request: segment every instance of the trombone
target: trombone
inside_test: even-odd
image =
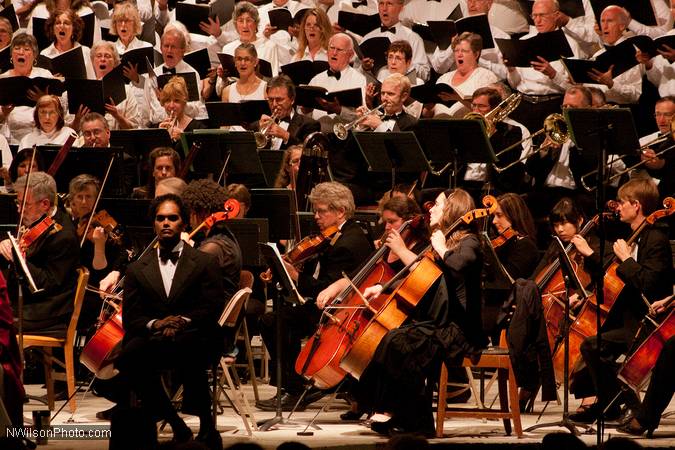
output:
[[[484,115],[478,112],[469,112],[462,118],[467,119],[477,119],[483,121],[488,137],[490,137],[496,132],[496,123],[505,120],[520,104],[522,97],[522,93],[513,93],[494,108]]]
[[[550,142],[546,144],[541,145],[535,152],[520,158],[503,167],[493,167],[498,174],[524,161],[535,153],[541,152],[548,149],[551,145],[563,145],[570,137],[567,123],[565,119],[561,114],[554,113],[547,116],[544,121],[543,128],[532,134],[528,137],[517,142],[498,152],[495,156],[499,157],[501,155],[519,146],[524,142],[544,133]]]
[[[254,136],[256,144],[257,149],[263,149],[268,145],[269,141],[269,137],[267,134],[272,125],[277,123],[278,119],[280,119],[280,112],[276,108],[271,117],[269,122],[263,127],[262,126],[258,132],[254,132]]]
[[[642,166],[651,160],[659,157],[671,150],[675,148],[675,144],[667,147],[655,153],[653,158],[642,160],[635,164],[608,177],[607,182],[610,183],[628,173]],[[671,139],[675,140],[675,116],[670,124],[671,130],[670,132],[659,133],[654,139],[643,145],[637,150],[642,153],[651,146],[665,142]],[[588,186],[587,182],[587,178],[598,173],[598,168],[583,175],[580,179],[581,183],[585,190],[591,192],[598,188],[595,186]],[[606,164],[607,168],[610,168],[612,164],[618,160],[613,158],[610,162]]]
[[[350,122],[346,124],[340,123],[336,123],[333,127],[333,132],[338,139],[342,140],[346,140],[348,136],[349,131],[355,128],[369,115],[374,114],[381,115],[384,110],[384,107],[388,104],[383,102],[378,106],[367,111],[361,116]]]

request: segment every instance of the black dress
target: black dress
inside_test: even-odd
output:
[[[481,300],[480,277],[482,265],[482,255],[478,238],[474,235],[469,235],[460,241],[457,248],[447,252],[443,259],[436,262],[444,272],[418,306],[409,321],[398,329],[391,330],[380,343],[370,364],[361,377],[355,393],[360,407],[375,412],[389,412],[398,425],[409,431],[433,431],[432,394],[425,380],[436,380],[442,361],[451,366],[459,365],[467,354],[477,353],[488,343],[481,329]]]

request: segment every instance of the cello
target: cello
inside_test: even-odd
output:
[[[387,282],[394,274],[390,266],[386,263],[388,247],[381,245],[353,278],[352,283],[340,292],[329,305],[325,306],[316,331],[307,342],[296,359],[295,370],[300,375],[313,380],[314,386],[320,389],[327,389],[336,385],[344,379],[346,372],[339,367],[340,360],[360,329],[368,322],[369,317],[363,313],[366,308],[372,311],[379,307],[378,302],[364,303],[355,289]],[[424,219],[422,215],[402,223],[398,231],[408,246],[412,245],[408,241],[411,235],[408,231],[421,225]]]
[[[358,380],[372,359],[380,342],[389,331],[397,328],[405,322],[410,314],[428,291],[443,274],[442,270],[435,264],[432,258],[433,247],[429,244],[414,260],[395,275],[381,288],[384,293],[402,278],[403,280],[385,300],[381,302],[382,306],[375,311],[367,310],[372,312],[372,317],[355,338],[353,343],[345,354],[340,363],[340,367]],[[498,204],[496,198],[488,195],[483,198],[483,204],[487,207],[469,211],[452,223],[444,233],[446,237],[462,224],[469,224],[479,218],[488,216],[496,211]]]
[[[572,323],[569,330],[570,360],[571,367],[575,367],[580,355],[580,346],[584,339],[597,334],[597,315],[600,315],[600,327],[604,323],[617,299],[621,293],[625,285],[616,272],[620,263],[615,256],[605,266],[604,284],[603,285],[604,303],[598,307],[594,293],[586,300],[576,318]],[[646,218],[635,230],[626,242],[629,247],[634,243],[647,225],[652,225],[658,220],[675,213],[675,200],[671,197],[666,197],[663,202],[664,209],[655,211]],[[563,368],[565,363],[561,362],[564,353],[559,349],[554,355],[554,368]],[[563,375],[557,369],[556,376]],[[575,371],[570,371],[572,377]]]
[[[79,361],[98,378],[105,380],[114,377],[118,372],[113,366],[121,348],[121,343],[124,336],[124,330],[122,320],[122,309],[121,305],[106,299],[105,303],[113,309],[111,316],[101,324],[95,333],[83,349]],[[225,220],[236,217],[240,209],[240,204],[234,199],[228,199],[224,204],[223,211],[213,213],[191,232],[188,239],[190,239],[204,228],[209,229],[216,223]],[[113,298],[121,302],[121,291],[114,294],[108,294],[108,297]],[[156,239],[138,256],[143,256],[148,250],[155,247]],[[117,286],[122,285],[122,279]]]

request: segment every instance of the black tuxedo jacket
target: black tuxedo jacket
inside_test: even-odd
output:
[[[289,137],[288,142],[282,143],[280,149],[283,150],[292,145],[302,145],[306,137],[311,133],[321,131],[321,126],[319,122],[310,117],[305,116],[301,114],[294,113],[293,117],[290,122],[288,127]],[[260,127],[259,121],[257,121],[252,124],[250,130],[259,131]]]
[[[417,119],[413,116],[405,112],[403,112],[397,117],[395,126],[393,130],[396,132],[413,131],[413,129],[417,123]]]
[[[129,265],[124,282],[123,322],[125,331],[125,342],[137,336],[150,335],[147,325],[152,319],[162,319],[170,315],[179,315],[191,319],[187,328],[209,333],[218,329],[217,323],[226,301],[223,291],[222,277],[216,259],[212,256],[195,249],[185,244],[181,253],[168,297],[165,292],[159,267],[157,251],[150,251],[137,261]]]

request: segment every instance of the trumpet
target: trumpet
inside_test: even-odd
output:
[[[277,123],[278,119],[280,119],[280,112],[276,108],[272,115],[269,123],[263,127],[262,126],[258,132],[254,132],[254,136],[257,148],[260,149],[264,148],[268,145],[269,141],[269,137],[267,134],[272,125]]]
[[[542,145],[533,153],[522,157],[503,167],[494,167],[498,174],[522,162],[528,158],[533,154],[546,150],[553,145],[562,145],[569,140],[570,136],[567,123],[565,119],[561,114],[554,113],[547,116],[544,121],[543,128],[534,133],[529,137],[521,140],[498,152],[495,156],[499,157],[501,155],[519,146],[525,141],[530,140],[543,133],[544,133],[550,142]]]
[[[369,110],[361,116],[351,122],[346,124],[340,123],[336,123],[333,128],[333,132],[338,139],[342,140],[346,140],[348,136],[349,131],[356,128],[368,115],[374,114],[381,115],[384,110],[384,107],[388,104],[383,102],[378,106]]]
[[[519,106],[523,95],[519,93],[513,93],[485,115],[477,112],[470,112],[465,115],[463,119],[478,119],[483,121],[488,137],[492,136],[496,130],[496,123],[503,121]]]

